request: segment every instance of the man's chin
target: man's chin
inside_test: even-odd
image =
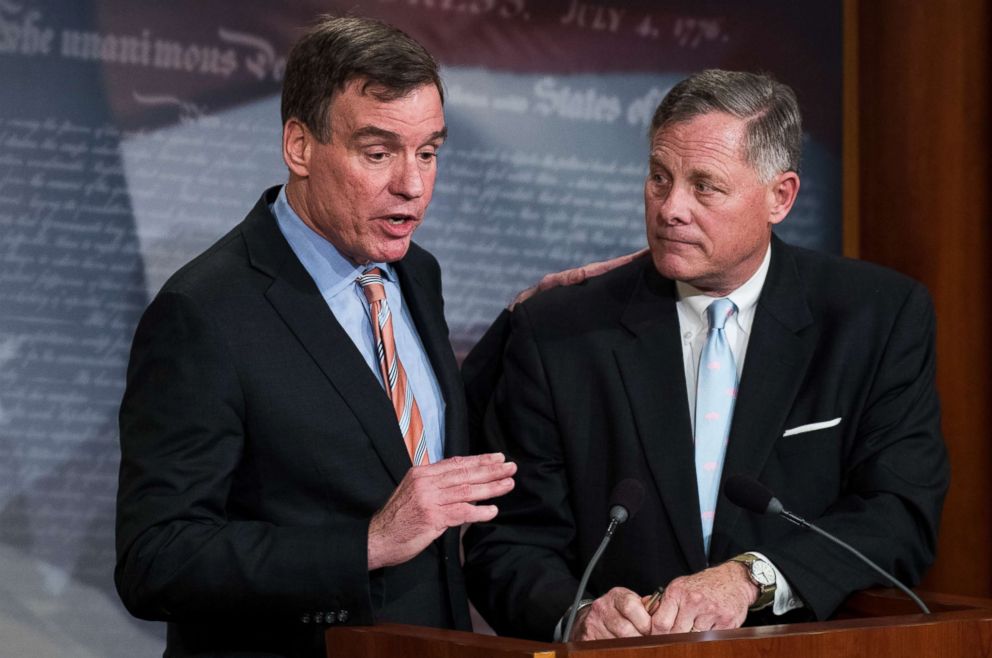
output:
[[[683,258],[668,253],[664,253],[654,248],[651,254],[653,263],[657,271],[665,278],[678,281],[686,281],[692,279],[697,273],[695,267]]]
[[[402,240],[398,240],[390,241],[388,244],[382,245],[376,250],[377,256],[371,260],[377,262],[381,262],[390,263],[398,261],[405,257],[410,247],[411,240],[409,237]]]

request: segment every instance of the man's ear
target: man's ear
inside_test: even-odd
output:
[[[770,213],[769,220],[770,224],[776,224],[784,220],[795,202],[800,186],[799,176],[795,172],[789,171],[777,175],[769,185],[768,189],[769,197],[769,209]]]
[[[315,137],[304,124],[297,119],[291,118],[285,124],[283,128],[283,159],[290,171],[297,177],[304,178],[309,177],[309,161],[312,150],[312,145]]]

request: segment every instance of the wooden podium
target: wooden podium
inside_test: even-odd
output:
[[[992,655],[992,600],[936,594],[921,594],[933,614],[925,615],[895,590],[872,590],[852,595],[832,621],[614,640],[564,643],[545,643],[469,633],[392,624],[363,627],[340,627],[327,630],[328,657],[369,658],[400,657],[449,658],[757,658],[830,658],[843,657],[894,658],[944,656],[951,658]]]

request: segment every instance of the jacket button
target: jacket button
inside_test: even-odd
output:
[[[320,624],[324,623],[324,613],[322,612],[316,612],[314,616],[314,622],[318,624]]]
[[[347,610],[342,610],[338,612],[337,618],[338,622],[344,623],[348,620],[349,615]]]
[[[303,624],[307,624],[311,623],[311,617],[309,613],[302,614],[301,621]]]

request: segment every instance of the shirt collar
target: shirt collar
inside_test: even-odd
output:
[[[313,230],[302,220],[289,203],[284,185],[270,208],[274,215],[283,234],[314,280],[325,298],[333,297],[349,289],[360,275],[370,267],[378,267],[387,281],[395,281],[395,274],[391,265],[387,263],[373,263],[356,265],[347,258],[331,243]]]
[[[746,282],[726,296],[737,306],[738,312],[736,318],[738,326],[748,334],[761,290],[766,279],[770,263],[771,245],[769,244],[762,262],[758,269]],[[707,295],[688,283],[677,281],[676,288],[680,310],[680,318],[683,323],[682,330],[684,335],[693,335],[707,328],[708,324],[705,315],[705,311],[715,298]]]

